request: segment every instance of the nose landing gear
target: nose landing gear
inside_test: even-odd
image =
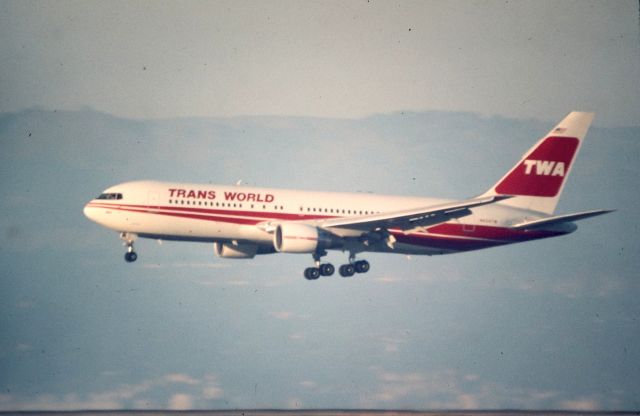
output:
[[[124,256],[126,262],[130,263],[137,261],[137,254],[134,250],[133,244],[136,237],[136,235],[125,232],[120,233],[120,238],[124,241],[123,245],[126,247],[127,251]]]
[[[137,260],[137,254],[133,251],[129,252],[127,252],[124,257],[127,262],[133,262]]]

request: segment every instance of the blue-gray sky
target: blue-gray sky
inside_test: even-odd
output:
[[[377,1],[342,3],[0,2],[0,213],[0,409],[320,407],[639,409],[640,363],[637,214],[639,169],[638,18],[636,2],[467,2],[383,3]],[[209,245],[139,242],[139,262],[125,265],[118,236],[84,219],[81,206],[110,184],[142,178],[231,184],[239,180],[266,186],[464,198],[484,191],[541,135],[574,108],[598,113],[559,205],[560,212],[617,207],[619,212],[580,223],[579,231],[567,237],[439,258],[368,255],[373,270],[364,277],[306,282],[300,274],[311,258],[293,255],[264,256],[251,261],[216,260]],[[333,252],[329,260],[338,265],[345,257]]]
[[[117,115],[140,118],[261,114],[350,117],[401,110],[458,110],[553,120],[570,109],[599,110],[599,123],[633,125],[640,117],[638,6],[636,1],[532,1],[386,2],[380,1],[322,2],[273,1],[265,2],[2,2],[0,6],[0,60],[2,69],[0,111],[12,111],[39,104],[48,108],[77,109],[85,105]]]

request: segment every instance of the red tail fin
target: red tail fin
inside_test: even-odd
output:
[[[569,171],[576,152],[579,146],[579,139],[574,137],[565,137],[551,136],[546,138],[523,160],[505,177],[495,186],[495,191],[500,194],[547,197],[554,197],[560,192],[564,179]]]
[[[504,202],[503,204],[543,212],[549,214],[553,213],[582,141],[592,121],[594,113],[572,112],[552,130],[529,150],[522,158],[487,194],[501,194],[517,196]]]

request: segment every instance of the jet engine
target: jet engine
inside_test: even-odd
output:
[[[217,257],[228,258],[253,258],[257,254],[258,250],[258,246],[253,244],[232,244],[228,243],[214,242],[214,252]]]
[[[274,235],[273,242],[274,247],[278,252],[293,253],[314,253],[319,250],[338,247],[342,244],[342,239],[331,233],[316,227],[304,224],[290,223],[284,223],[277,225]]]

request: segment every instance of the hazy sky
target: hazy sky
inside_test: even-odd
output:
[[[510,1],[408,2],[364,1],[314,2],[284,1],[250,2],[84,2],[0,2],[0,111],[13,111],[37,105],[58,109],[76,109],[86,106],[117,115],[139,118],[186,116],[218,116],[260,114],[353,117],[404,110],[460,110],[526,118],[555,119],[573,109],[598,111],[598,123],[606,125],[633,125],[640,117],[640,85],[638,5],[636,1]]]
[[[258,185],[340,191],[370,190],[379,193],[456,198],[475,196],[493,184],[535,140],[555,123],[479,117],[468,113],[400,113],[355,120],[284,117],[134,121],[88,111],[28,111],[0,116],[0,213],[0,409],[165,408],[475,408],[639,409],[640,405],[640,296],[638,232],[640,129],[594,128],[589,132],[559,205],[559,214],[599,208],[618,208],[618,212],[580,222],[578,231],[568,236],[468,253],[434,257],[362,254],[373,265],[369,273],[346,280],[336,275],[310,283],[301,272],[312,263],[309,255],[268,255],[245,261],[215,258],[210,244],[137,241],[138,262],[127,265],[118,236],[83,217],[82,205],[112,184],[139,178],[232,184],[239,178]],[[334,251],[326,258],[336,266],[346,261],[346,254]]]
[[[0,2],[0,334],[0,410],[118,408],[477,408],[640,409],[640,382],[640,266],[638,233],[640,132],[638,2],[539,1],[525,2],[55,2]],[[558,207],[560,213],[611,207],[618,212],[579,223],[579,231],[565,237],[457,255],[436,257],[369,255],[372,269],[366,276],[305,281],[300,272],[312,262],[309,255],[262,256],[248,262],[216,258],[209,244],[138,242],[136,264],[125,264],[118,236],[83,217],[83,204],[111,185],[136,178],[232,184],[239,179],[261,186],[458,198],[475,196],[493,184],[539,136],[574,109],[598,113]],[[343,253],[332,253],[328,259],[336,265],[346,261]]]

